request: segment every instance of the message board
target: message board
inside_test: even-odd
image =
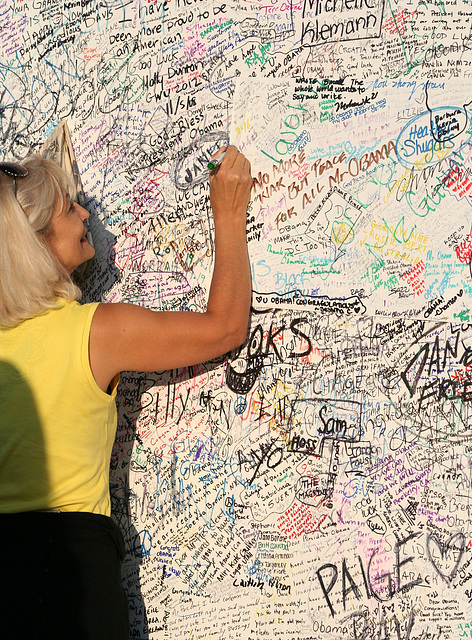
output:
[[[113,517],[124,532],[127,550],[122,576],[130,604],[131,638],[187,640],[456,640],[472,637],[471,435],[472,363],[472,124],[472,6],[466,0],[217,0],[0,0],[0,154],[12,161],[40,149],[59,123],[66,119],[81,178],[96,254],[85,289],[85,300],[123,301],[161,310],[204,311],[211,277],[214,243],[207,165],[212,152],[232,142],[251,160],[254,188],[246,222],[253,280],[253,310],[246,343],[233,353],[188,369],[151,373],[123,372],[118,392],[119,425],[110,468]]]

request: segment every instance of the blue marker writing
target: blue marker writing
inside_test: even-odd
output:
[[[206,165],[209,170],[213,170],[221,164],[225,156],[225,151],[218,156],[218,157],[211,161]]]

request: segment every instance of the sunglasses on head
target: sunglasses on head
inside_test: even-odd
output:
[[[29,172],[27,168],[22,165],[17,163],[5,162],[0,162],[0,170],[6,175],[13,178],[14,182],[14,194],[16,198],[17,192],[17,178],[19,178],[27,176]]]

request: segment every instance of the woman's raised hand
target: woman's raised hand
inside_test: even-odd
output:
[[[227,222],[231,220],[246,222],[246,213],[250,198],[250,194],[253,182],[250,171],[250,164],[246,157],[230,144],[226,149],[225,156],[220,165],[210,172],[210,198],[216,227],[221,222],[221,218]],[[216,158],[225,148],[221,148],[214,156]]]

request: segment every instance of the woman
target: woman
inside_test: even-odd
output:
[[[57,164],[33,155],[21,165],[0,164],[0,539],[3,553],[1,574],[6,597],[0,599],[2,633],[42,638],[119,640],[128,638],[127,602],[120,581],[120,566],[124,551],[122,536],[111,519],[108,480],[109,464],[116,427],[115,394],[121,370],[155,371],[188,366],[214,358],[240,345],[246,337],[251,294],[250,271],[246,241],[246,213],[252,184],[249,162],[233,145],[228,147],[218,170],[210,173],[210,196],[215,228],[215,263],[206,312],[155,312],[128,304],[78,304],[80,293],[70,277],[76,268],[94,256],[94,249],[87,243],[85,223],[90,214],[70,199],[67,178]]]

